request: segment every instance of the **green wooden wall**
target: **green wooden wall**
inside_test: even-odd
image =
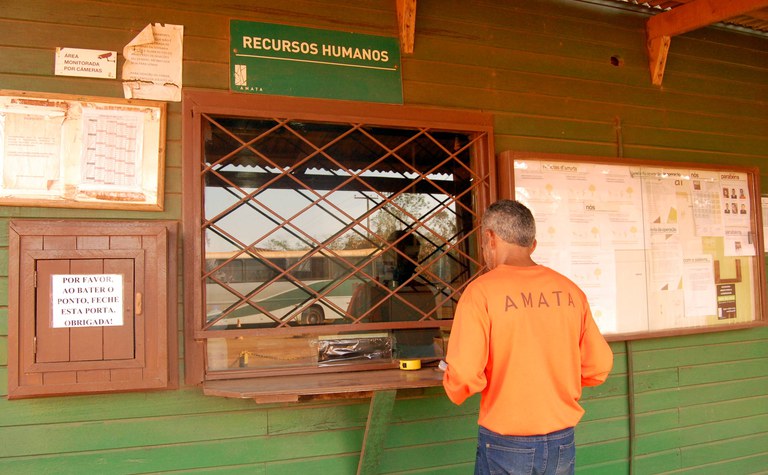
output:
[[[759,166],[765,189],[768,142],[768,38],[712,27],[673,38],[662,88],[650,85],[642,28],[646,15],[599,1],[418,0],[415,54],[403,60],[404,95],[406,104],[484,110],[495,115],[496,149],[565,153],[664,160]],[[263,474],[350,474],[357,469],[370,400],[358,399],[261,406],[252,402],[203,396],[198,388],[183,387],[172,391],[0,401],[0,474],[205,472]],[[585,392],[586,416],[577,429],[578,474],[662,473],[735,474],[768,473],[768,328],[611,343],[616,355],[615,369],[605,385]],[[0,88],[119,97],[123,91],[118,81],[53,76],[55,46],[120,51],[149,22],[184,24],[184,87],[225,90],[228,86],[228,23],[231,18],[395,36],[395,0],[309,0],[295,1],[173,0],[161,2],[146,0],[3,0],[0,4]],[[477,398],[455,408],[438,389],[398,392],[379,467],[381,473],[471,474],[476,432]],[[165,211],[154,213],[0,207],[0,394],[7,394],[7,221],[12,218],[181,219],[181,104],[169,104]],[[183,329],[183,307],[179,304],[179,329]],[[178,365],[184,364],[180,345]]]

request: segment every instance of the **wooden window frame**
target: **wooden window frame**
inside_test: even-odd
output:
[[[213,337],[234,337],[239,330],[203,330],[203,290],[199,279],[204,252],[200,227],[202,210],[199,204],[202,191],[198,172],[202,154],[202,114],[241,117],[290,117],[309,121],[361,123],[387,127],[424,127],[480,133],[485,135],[474,150],[478,157],[478,172],[487,178],[487,186],[481,187],[474,198],[474,206],[481,209],[494,200],[496,195],[495,158],[493,140],[493,116],[482,112],[300,98],[246,95],[204,90],[185,90],[183,98],[183,177],[184,197],[183,201],[185,290],[184,304],[186,309],[185,357],[186,383],[199,384],[211,379],[206,373],[205,356],[205,339]],[[219,386],[226,381],[215,381],[220,384],[209,393],[231,397],[256,397],[252,387],[230,390]],[[399,377],[386,379],[381,386],[366,384],[364,390],[412,387],[414,383]],[[319,389],[323,383],[315,383],[315,388],[306,390],[311,393],[347,392],[356,390],[354,382]],[[302,376],[283,376],[277,374],[254,379],[288,381]],[[236,379],[247,377],[232,372],[212,379]],[[432,386],[440,383],[438,379],[430,377],[428,382],[416,386]],[[317,370],[305,376],[315,378],[324,371]],[[372,330],[378,324],[366,324],[364,331]],[[302,391],[293,389],[294,396]]]

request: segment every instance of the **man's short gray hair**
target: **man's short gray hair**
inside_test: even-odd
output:
[[[485,231],[487,229],[492,231],[506,242],[523,247],[529,247],[533,245],[535,239],[536,231],[535,221],[531,212],[526,206],[519,202],[514,200],[499,200],[488,207],[482,219],[482,226]]]

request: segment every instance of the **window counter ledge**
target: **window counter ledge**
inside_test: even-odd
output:
[[[408,370],[392,369],[336,373],[278,376],[241,379],[208,381],[203,384],[203,391],[205,395],[231,398],[252,399],[258,403],[296,402],[305,397],[336,395],[340,398],[350,397],[356,394],[390,390],[434,387],[442,385],[443,372],[431,367],[418,370]]]

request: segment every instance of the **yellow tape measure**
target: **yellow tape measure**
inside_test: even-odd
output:
[[[399,366],[401,370],[416,370],[421,369],[421,360],[417,359],[413,360],[400,360],[400,366]]]

